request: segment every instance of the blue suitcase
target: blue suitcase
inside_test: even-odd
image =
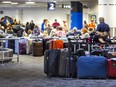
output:
[[[107,59],[105,57],[101,56],[82,56],[78,58],[77,67],[78,71],[77,69],[77,74],[78,78],[84,78],[82,79],[86,78],[90,78],[95,79],[93,78],[98,79],[96,78],[102,79],[107,78]]]

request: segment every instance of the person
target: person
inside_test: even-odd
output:
[[[91,21],[88,25],[88,29],[89,27],[95,29],[96,26],[94,22],[94,19],[91,19]]]
[[[40,30],[38,26],[36,24],[33,30],[33,34],[36,36],[40,35]]]
[[[42,24],[41,25],[41,31],[44,32],[44,30],[47,26],[48,20],[46,19],[44,19]]]
[[[0,24],[0,34],[3,34],[4,32],[2,26]]]
[[[30,29],[33,30],[35,25],[33,21],[34,20],[31,20],[30,25]]]
[[[61,26],[60,25],[57,21],[57,19],[55,19],[55,21],[52,25],[53,28]]]
[[[68,27],[65,20],[64,22],[63,20],[63,31],[68,32],[69,31]]]
[[[66,37],[66,33],[63,31],[62,27],[58,27],[58,30],[55,34],[55,36],[62,37]]]
[[[47,31],[48,35],[50,35],[52,28],[49,23],[48,26],[44,29]]]
[[[29,29],[31,29],[29,22],[27,22],[26,25],[26,31],[25,29],[26,33],[27,33]]]
[[[97,32],[100,33],[98,32],[102,33],[107,32],[109,39],[110,37],[110,29],[109,25],[104,22],[104,17],[100,17],[99,20],[100,24],[97,25]]]
[[[107,41],[107,34],[108,36],[107,32],[101,33],[102,32],[97,32],[97,33],[93,39],[94,42],[97,43],[106,43]],[[110,40],[109,43],[111,42]]]
[[[88,25],[85,19],[84,21],[83,28],[84,28],[88,29]]]
[[[90,36],[87,29],[86,28],[82,28],[81,31],[81,37],[82,39],[87,38],[91,37]]]

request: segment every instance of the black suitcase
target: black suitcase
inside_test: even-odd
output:
[[[100,49],[102,50],[95,50],[91,52],[91,55],[101,56],[105,56],[105,58],[107,53],[108,55],[108,50],[103,49],[105,50]]]
[[[50,50],[46,50],[44,54],[44,73],[48,74],[46,75],[49,76],[58,76],[59,68],[59,60],[60,50],[54,49],[55,50],[52,49]]]
[[[9,48],[13,49],[13,53],[15,53],[15,40],[8,40],[8,48]]]

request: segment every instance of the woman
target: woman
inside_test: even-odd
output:
[[[91,37],[90,36],[87,29],[86,28],[82,28],[81,31],[81,36],[80,36],[82,39],[87,38]]]

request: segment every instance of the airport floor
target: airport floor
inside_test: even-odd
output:
[[[43,65],[44,65],[43,61],[44,61],[43,57],[34,57],[31,55],[20,55],[20,62],[18,63],[17,64],[16,59],[13,59],[12,62],[1,64],[0,65],[0,87],[116,87],[116,79],[105,79],[107,80],[99,79],[77,79],[61,78],[49,78],[44,74],[43,69]]]

